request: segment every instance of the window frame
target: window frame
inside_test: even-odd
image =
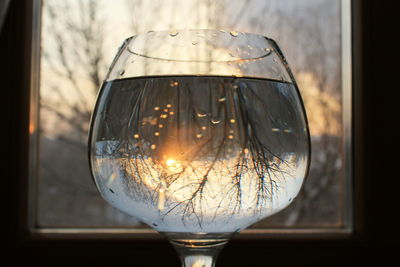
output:
[[[41,21],[42,4],[40,0],[33,0],[30,9],[26,11],[31,13],[31,24],[25,25],[31,29],[30,37],[32,41],[30,49],[30,98],[29,121],[29,146],[28,151],[29,155],[27,204],[25,208],[26,227],[29,232],[29,236],[34,239],[48,238],[53,239],[78,239],[82,240],[101,239],[158,240],[164,239],[161,235],[151,229],[117,228],[102,228],[98,227],[86,228],[67,228],[55,227],[41,228],[36,225],[37,190],[39,155],[39,135],[40,123],[39,119],[40,77]],[[354,132],[352,119],[354,84],[352,63],[354,54],[352,58],[352,47],[354,47],[352,40],[352,22],[354,14],[354,7],[357,1],[345,0],[339,0],[341,4],[341,36],[342,62],[341,66],[342,92],[343,149],[344,161],[343,174],[346,178],[342,184],[345,193],[344,208],[346,212],[344,216],[344,228],[296,228],[284,229],[280,228],[256,229],[246,229],[234,238],[240,240],[292,239],[349,239],[354,233],[356,227],[353,223],[354,217],[354,177],[352,160],[354,148],[352,141]]]

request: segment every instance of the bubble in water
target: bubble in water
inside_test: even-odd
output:
[[[119,70],[119,75],[122,76],[125,74],[125,70],[121,70],[120,72]]]
[[[238,36],[238,32],[234,31],[230,31],[230,35],[234,37],[237,37]]]
[[[204,117],[208,115],[205,113],[197,113],[198,118],[199,117]]]
[[[220,120],[219,120],[211,119],[211,123],[214,124],[218,124],[222,121]]]
[[[177,36],[179,32],[176,30],[171,30],[169,34],[172,38],[173,37]]]

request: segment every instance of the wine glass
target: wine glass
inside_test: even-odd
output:
[[[282,52],[272,39],[256,34],[219,30],[174,30],[170,31],[151,31],[128,38],[119,49],[99,93],[92,117],[89,139],[89,151],[91,172],[97,187],[104,199],[114,207],[138,219],[165,235],[174,246],[181,258],[183,266],[214,266],[217,254],[234,234],[256,222],[280,211],[290,204],[298,193],[307,174],[310,157],[310,143],[306,115],[297,85]]]

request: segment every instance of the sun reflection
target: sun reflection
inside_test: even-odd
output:
[[[166,160],[166,165],[169,167],[173,166],[176,162],[177,161],[173,159],[170,159]]]

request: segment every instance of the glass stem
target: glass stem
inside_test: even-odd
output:
[[[191,254],[183,255],[181,254],[180,256],[182,264],[183,267],[215,267],[215,264],[217,255],[203,255],[197,254],[189,255]]]
[[[214,267],[217,257],[219,253],[230,239],[232,235],[231,233],[205,234],[174,233],[165,233],[170,242],[174,247],[178,253],[180,257],[183,267]]]

